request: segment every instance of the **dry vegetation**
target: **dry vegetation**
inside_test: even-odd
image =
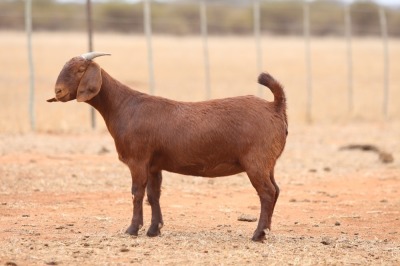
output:
[[[390,40],[391,95],[389,120],[383,122],[381,113],[382,91],[382,47],[379,39],[358,39],[354,41],[355,109],[351,117],[346,114],[346,49],[342,39],[317,39],[312,41],[314,86],[314,125],[304,125],[305,93],[304,45],[301,39],[263,37],[264,67],[284,83],[288,95],[290,127],[287,148],[278,163],[276,177],[282,191],[273,220],[272,231],[264,244],[254,243],[249,240],[256,224],[237,221],[240,215],[258,216],[259,204],[257,194],[244,174],[224,178],[206,179],[165,173],[161,201],[165,224],[160,237],[149,239],[144,234],[150,223],[150,206],[145,206],[145,225],[138,238],[122,234],[130,222],[131,210],[130,181],[128,169],[118,161],[112,140],[99,117],[99,131],[89,131],[89,107],[81,103],[49,104],[44,101],[53,95],[53,86],[59,70],[69,58],[86,50],[86,40],[84,34],[38,33],[34,35],[34,57],[36,69],[36,104],[38,133],[29,133],[28,106],[28,77],[25,38],[21,33],[1,32],[0,56],[0,171],[0,265],[76,265],[80,264],[123,265],[127,264],[168,265],[208,264],[297,265],[350,265],[400,265],[400,122],[400,59],[399,40]],[[201,40],[197,37],[178,38],[157,36],[154,41],[156,85],[158,95],[181,100],[201,100],[204,96],[204,90]],[[254,41],[248,37],[214,37],[209,40],[213,97],[257,93]],[[111,75],[141,91],[147,91],[147,68],[145,43],[142,36],[96,35],[95,49],[113,53],[113,56],[97,60]],[[340,147],[354,143],[375,145],[393,155],[394,163],[382,164],[375,153],[349,150],[339,151]]]
[[[343,39],[328,38],[312,40],[313,105],[312,110],[315,122],[330,122],[347,121],[350,117],[358,120],[376,121],[382,119],[383,85],[383,53],[382,44],[379,39],[357,39],[353,41],[354,55],[354,112],[351,116],[347,115],[347,89],[346,46]],[[37,128],[41,131],[80,131],[89,129],[89,111],[86,105],[71,103],[63,105],[45,103],[46,98],[52,97],[55,80],[64,63],[72,57],[87,51],[87,40],[85,34],[65,33],[36,33],[33,38],[36,85],[35,103],[36,107]],[[179,100],[202,100],[205,96],[204,71],[202,53],[202,43],[200,37],[176,37],[158,36],[153,39],[155,64],[156,94]],[[0,116],[0,132],[26,132],[29,128],[28,111],[29,89],[29,79],[25,35],[21,33],[0,32],[1,45],[2,51],[8,51],[0,54],[0,95],[2,102]],[[258,89],[254,39],[250,37],[210,37],[209,44],[212,97],[216,98],[247,94],[256,94]],[[304,48],[303,40],[299,38],[281,38],[265,36],[263,40],[264,69],[271,73],[285,85],[289,101],[289,115],[291,122],[302,122],[305,118],[306,96],[306,78]],[[111,57],[98,59],[99,64],[117,79],[141,91],[148,91],[148,74],[147,53],[145,39],[141,36],[101,34],[95,36],[94,43],[96,50],[111,52]],[[390,87],[389,116],[391,120],[399,120],[400,114],[400,63],[400,41],[394,38],[390,43]],[[272,95],[268,92],[263,96],[271,99]],[[103,123],[98,116],[100,126],[104,129]]]

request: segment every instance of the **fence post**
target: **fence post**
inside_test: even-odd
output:
[[[93,51],[93,34],[92,17],[91,0],[87,0],[86,3],[87,22],[88,40],[88,51],[91,52]],[[92,107],[90,107],[91,126],[93,130],[94,129],[96,128],[96,116],[95,109]]]
[[[205,74],[205,82],[206,96],[206,100],[211,99],[211,93],[210,78],[209,59],[208,44],[208,40],[207,19],[207,11],[206,2],[203,0],[200,3],[200,15],[201,31],[203,43],[204,68]]]
[[[348,113],[352,113],[354,109],[353,90],[353,71],[352,40],[351,18],[350,8],[350,4],[345,4],[345,32],[347,43],[347,56],[348,78]]]
[[[29,110],[30,126],[31,130],[36,130],[35,104],[35,90],[34,83],[35,75],[33,62],[32,47],[32,0],[25,0],[25,27],[27,35],[27,50],[28,54],[29,74]]]
[[[152,41],[152,37],[151,16],[151,8],[150,1],[152,0],[145,0],[143,1],[144,7],[143,5],[144,21],[144,30],[146,35],[147,49],[148,60],[149,68],[149,90],[150,94],[154,94],[155,92],[154,70],[153,63],[153,58]]]
[[[387,23],[386,18],[385,11],[383,6],[379,6],[379,14],[381,30],[383,46],[384,74],[384,82],[383,103],[383,113],[385,118],[388,118],[388,111],[389,89],[389,63],[388,44],[388,40]]]
[[[305,55],[306,65],[307,87],[307,92],[306,113],[306,119],[308,123],[312,123],[312,70],[311,65],[310,42],[310,6],[309,2],[306,0],[303,3],[303,24],[305,44]]]
[[[256,48],[256,56],[257,68],[258,74],[262,72],[262,59],[263,55],[262,54],[261,37],[261,33],[260,12],[260,0],[254,0],[253,5],[253,21],[254,33]],[[264,86],[258,85],[258,95],[259,97],[263,97],[264,91],[265,91],[263,87]]]

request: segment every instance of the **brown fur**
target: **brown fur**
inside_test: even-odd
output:
[[[261,242],[265,237],[265,231],[271,227],[271,218],[280,191],[274,179],[274,167],[285,146],[287,131],[286,102],[283,87],[268,74],[262,73],[259,77],[259,83],[270,88],[275,98],[274,102],[269,102],[254,96],[244,96],[199,102],[180,102],[145,94],[131,89],[114,79],[94,62],[76,56],[66,64],[58,77],[55,88],[56,97],[48,101],[69,101],[75,99],[86,102],[98,110],[103,117],[110,133],[114,139],[119,159],[129,167],[132,178],[133,216],[131,224],[127,230],[129,234],[136,235],[143,224],[143,213],[142,206],[145,190],[152,210],[152,220],[147,235],[152,236],[159,235],[163,222],[159,201],[161,189],[162,175],[160,171],[164,170],[181,174],[208,177],[226,176],[246,172],[261,200],[261,212],[258,225],[252,239]]]

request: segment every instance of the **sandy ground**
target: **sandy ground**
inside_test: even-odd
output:
[[[237,221],[241,214],[259,217],[259,200],[245,174],[221,178],[210,179],[165,173],[161,201],[165,224],[160,237],[149,238],[144,234],[150,223],[150,207],[146,203],[144,209],[145,224],[138,237],[131,237],[123,233],[129,224],[132,213],[129,170],[118,160],[111,137],[105,132],[73,134],[0,134],[0,265],[122,265],[129,264],[160,265],[234,265],[339,265],[400,265],[400,125],[392,123],[355,123],[349,124],[300,126],[296,124],[290,128],[287,147],[277,166],[276,176],[281,192],[273,219],[272,230],[264,243],[253,243],[250,239],[257,223]],[[382,164],[375,153],[359,151],[339,151],[341,146],[356,143],[373,144],[393,154],[394,163]]]

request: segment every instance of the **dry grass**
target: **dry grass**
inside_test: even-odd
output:
[[[383,73],[382,45],[380,39],[357,39],[353,41],[354,55],[354,88],[355,106],[353,115],[347,114],[347,81],[346,48],[344,40],[336,38],[312,39],[313,105],[312,109],[314,121],[338,122],[351,119],[375,121],[382,119]],[[64,104],[49,104],[44,101],[53,95],[53,88],[56,78],[64,63],[69,59],[86,51],[87,41],[85,34],[75,33],[35,33],[33,39],[36,85],[35,102],[36,108],[37,128],[41,131],[80,131],[89,129],[89,109],[86,105],[74,103]],[[204,74],[202,52],[202,45],[200,37],[179,37],[155,36],[153,42],[154,46],[156,94],[179,100],[195,101],[204,99]],[[25,34],[13,32],[0,32],[1,45],[0,63],[0,95],[2,102],[0,109],[0,132],[25,132],[29,129],[28,106],[28,69]],[[250,37],[211,37],[209,41],[212,97],[216,98],[246,94],[256,94],[258,89],[254,39]],[[303,39],[287,37],[287,38],[264,36],[263,41],[264,67],[285,85],[289,102],[289,115],[291,122],[305,122],[306,91],[306,77]],[[143,36],[135,36],[108,34],[97,34],[94,40],[96,50],[111,52],[112,57],[98,59],[97,62],[114,77],[138,90],[148,91],[148,72],[146,43]],[[400,116],[400,65],[400,40],[392,39],[390,43],[390,91],[389,114],[391,120],[399,120]],[[105,129],[102,120],[98,117],[100,129]],[[264,96],[272,99],[269,91]]]
[[[242,213],[258,217],[259,199],[245,174],[213,179],[185,176],[164,172],[161,202],[165,225],[159,238],[149,238],[145,236],[151,217],[149,204],[144,204],[144,226],[137,238],[123,234],[130,221],[132,209],[129,171],[126,166],[119,162],[111,136],[102,133],[66,134],[1,134],[0,142],[0,264],[13,263],[20,265],[189,265],[400,265],[400,161],[399,124],[350,124],[343,126],[291,126],[288,144],[275,172],[281,192],[273,218],[272,230],[264,243],[253,243],[250,238],[257,224],[237,221]],[[375,144],[393,154],[395,161],[391,164],[382,164],[375,153],[356,151],[339,151],[339,146],[358,141]]]

